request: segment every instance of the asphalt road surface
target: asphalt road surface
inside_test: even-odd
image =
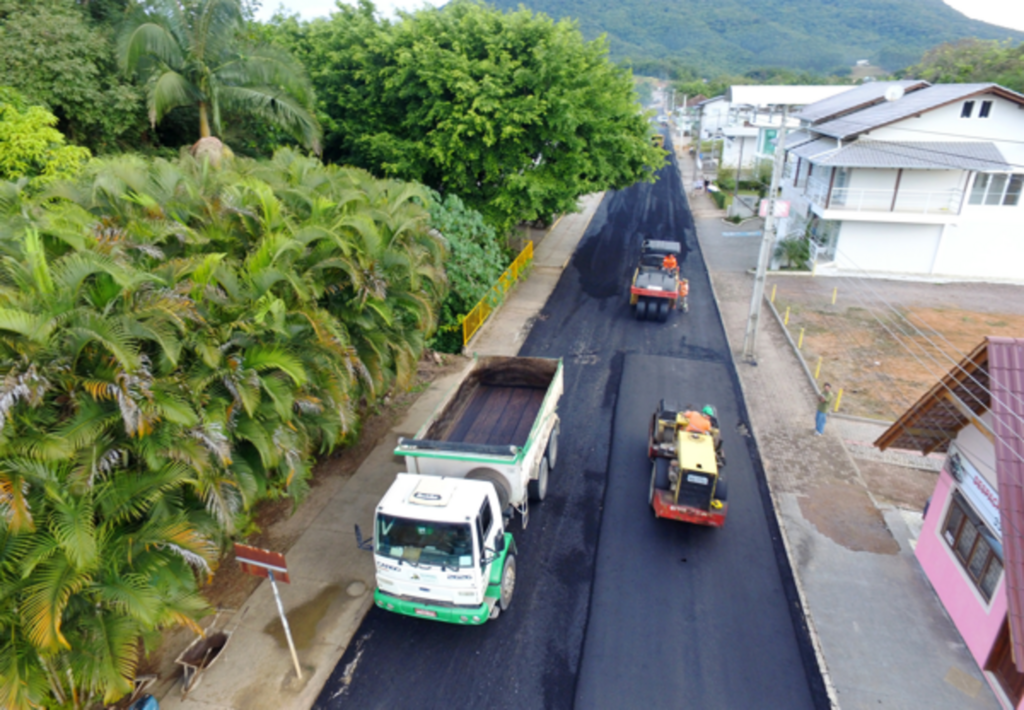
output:
[[[520,354],[564,358],[565,374],[559,461],[544,502],[532,508],[527,530],[512,524],[520,555],[514,604],[497,620],[479,627],[458,627],[371,610],[321,693],[314,708],[450,709],[480,705],[492,708],[782,708],[789,710],[829,706],[799,609],[754,444],[746,434],[746,414],[674,161],[660,171],[657,182],[608,193]],[[717,405],[728,464],[729,510],[725,527],[713,529],[654,519],[646,500],[651,466],[646,456],[647,422],[661,397],[678,404]],[[643,238],[675,239],[686,244],[680,270],[691,282],[689,313],[674,313],[667,323],[636,322],[628,305],[628,284]]]

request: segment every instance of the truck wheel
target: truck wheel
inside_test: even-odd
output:
[[[716,484],[714,497],[719,500],[724,502],[727,501],[727,488],[726,481],[720,477],[719,478]]]
[[[652,468],[649,496],[649,505],[653,505],[655,490],[668,490],[670,486],[669,475],[669,460],[664,458],[659,457],[654,460]]]
[[[504,511],[508,508],[511,498],[511,491],[505,478],[495,470],[486,468],[477,468],[469,472],[466,476],[467,479],[489,481],[495,489],[499,502],[500,509]]]
[[[516,577],[516,558],[514,553],[509,552],[506,556],[502,572],[500,586],[500,594],[498,602],[499,608],[503,611],[507,611],[511,603],[515,589]]]
[[[531,501],[540,502],[544,500],[547,492],[550,468],[547,456],[542,457],[539,467],[537,479],[531,479],[528,483],[528,494]]]
[[[647,315],[648,305],[646,298],[642,298],[637,301],[636,307],[636,311],[635,315],[637,320],[640,321],[644,321]]]
[[[666,322],[668,318],[669,314],[669,301],[664,299],[659,302],[658,307],[657,320],[660,322]]]
[[[560,430],[560,422],[556,420],[555,424],[552,430],[548,440],[546,453],[550,470],[555,470],[557,463],[559,438]]]

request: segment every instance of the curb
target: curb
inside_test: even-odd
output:
[[[768,476],[764,474],[765,485],[768,491],[790,569],[799,600],[800,607],[817,664],[830,705],[831,710],[839,710],[838,692],[831,678],[819,636],[809,606],[806,593],[797,571],[791,544],[785,527],[782,523],[782,512],[775,492],[768,481]],[[730,342],[729,356],[744,402],[747,402],[747,395]],[[721,319],[722,310],[720,301],[712,279],[708,269],[709,282],[712,296]],[[752,418],[748,417],[751,434],[760,459],[760,448],[757,443],[757,435]],[[685,198],[685,180],[680,169],[681,188]],[[695,222],[694,232],[699,244]],[[787,332],[787,338],[795,346]],[[726,329],[726,339],[728,343],[728,333]],[[778,318],[773,305],[773,311]]]

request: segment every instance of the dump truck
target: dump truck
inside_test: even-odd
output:
[[[665,240],[644,240],[640,260],[634,272],[630,288],[630,305],[634,308],[636,320],[654,320],[665,323],[671,312],[677,309],[688,311],[688,299],[689,287],[688,280],[679,277],[678,258],[682,251],[681,243]],[[677,262],[674,268],[665,266],[665,260],[669,255]]]
[[[695,406],[679,407],[666,405],[665,400],[661,400],[651,419],[648,443],[648,456],[652,463],[649,493],[649,501],[655,516],[719,528],[724,524],[728,508],[726,482],[720,473],[725,464],[716,412],[710,404],[698,410]]]
[[[524,529],[528,523],[529,503],[545,500],[549,478],[557,463],[560,426],[557,407],[564,388],[561,359],[518,357],[479,357],[413,438],[400,438],[394,454],[404,458],[405,472],[399,474],[376,508],[373,539],[364,542],[357,527],[358,545],[374,552],[376,568],[375,604],[386,611],[456,624],[477,625],[498,617],[510,605],[515,588],[517,548],[508,526],[515,512],[521,515]]]

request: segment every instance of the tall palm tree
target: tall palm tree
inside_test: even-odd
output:
[[[248,113],[276,124],[316,153],[320,151],[320,128],[313,114],[314,92],[304,68],[286,53],[268,46],[243,46],[240,36],[244,23],[239,0],[201,0],[194,2],[179,0],[156,0],[146,5],[148,9],[130,19],[119,37],[118,52],[122,70],[145,78],[149,118],[154,127],[169,112],[177,107],[193,106],[198,109],[200,138],[210,137],[214,131],[221,135],[223,114],[234,111]]]

